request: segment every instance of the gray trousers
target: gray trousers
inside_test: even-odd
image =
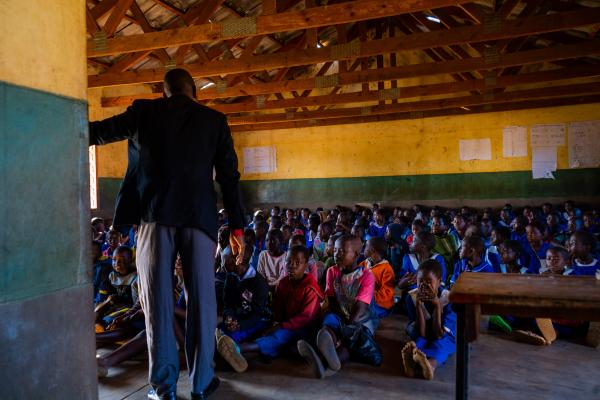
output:
[[[178,228],[142,222],[138,231],[136,261],[139,276],[140,294],[145,317],[149,358],[149,382],[159,394],[175,390],[179,374],[179,360],[174,329],[174,295],[173,291],[174,269],[177,252],[181,255],[186,296],[186,309],[185,350],[192,392],[198,393],[206,388],[214,376],[213,361],[215,346],[214,332],[217,324],[217,314],[214,271],[214,258],[216,243],[201,230],[190,228]]]

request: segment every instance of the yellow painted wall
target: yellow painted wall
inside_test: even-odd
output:
[[[570,122],[600,119],[600,104],[583,105],[504,112],[477,114],[466,116],[455,116],[346,125],[252,132],[242,132],[234,134],[235,145],[241,161],[239,169],[243,170],[242,148],[256,146],[275,146],[277,154],[277,171],[273,173],[244,175],[242,179],[261,179],[328,178],[486,172],[531,170],[531,150],[528,157],[502,158],[502,130],[504,126]],[[475,160],[459,161],[459,139],[492,138],[492,161]],[[558,168],[568,168],[567,147],[562,145],[558,150]]]
[[[98,146],[97,155],[97,171],[98,177],[111,178],[122,178],[125,174],[127,163],[127,141],[123,141],[103,146]],[[125,94],[140,94],[146,92],[151,92],[151,88],[141,85],[121,88],[120,87],[110,88],[97,88],[88,90],[89,117],[90,121],[94,121],[107,118],[125,111],[127,107],[101,107],[101,97],[117,96]]]
[[[502,158],[502,130],[504,126],[517,125],[529,126],[546,123],[564,123],[600,119],[600,104],[582,105],[457,116],[430,118],[419,120],[403,120],[349,125],[234,133],[234,142],[240,162],[240,171],[243,171],[243,147],[275,146],[277,154],[277,171],[269,174],[242,174],[242,180],[258,180],[309,178],[329,178],[487,172],[524,171],[531,169],[531,148],[527,157]],[[99,147],[98,164],[99,177],[119,178],[124,176],[127,163],[125,142]],[[492,160],[459,161],[459,139],[492,138]],[[95,108],[90,95],[90,115],[92,119],[105,118],[118,112],[122,112],[125,108]],[[558,169],[568,168],[568,157],[566,145],[558,148]]]
[[[86,65],[86,51],[85,2],[80,0],[1,0],[0,5],[0,80],[13,84],[80,99],[86,99],[87,78]]]

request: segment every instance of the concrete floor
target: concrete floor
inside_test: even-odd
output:
[[[384,352],[384,364],[379,368],[353,363],[344,366],[343,370],[322,380],[311,378],[310,371],[302,359],[278,359],[268,365],[256,359],[250,361],[250,367],[245,374],[237,374],[224,368],[218,368],[217,373],[221,380],[221,388],[210,398],[215,400],[262,399],[326,400],[343,398],[347,400],[357,399],[390,399],[431,400],[452,399],[454,395],[454,357],[437,370],[433,382],[403,377],[400,356],[401,344],[407,339],[403,331],[405,321],[404,317],[395,316],[383,321],[376,337]],[[575,343],[560,340],[547,348],[512,342],[498,333],[482,334],[479,339],[471,348],[470,399],[509,400],[525,399],[530,400],[580,400],[600,399],[600,351]],[[100,400],[145,400],[148,389],[147,380],[147,362],[142,358],[111,369],[108,377],[100,380],[99,393]],[[190,399],[190,387],[184,370],[181,375],[178,396],[182,399]]]

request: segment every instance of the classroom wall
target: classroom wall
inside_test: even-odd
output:
[[[295,129],[233,133],[242,172],[243,170],[243,147],[275,146],[277,155],[277,171],[269,174],[242,174],[242,187],[248,208],[277,204],[314,207],[344,204],[382,202],[389,205],[408,205],[416,203],[429,205],[454,206],[465,204],[473,206],[499,206],[509,201],[516,205],[546,201],[562,201],[569,198],[579,201],[598,203],[600,198],[600,168],[568,169],[567,146],[558,146],[558,171],[554,174],[555,179],[533,180],[531,172],[531,147],[527,157],[502,158],[502,130],[504,126],[550,123],[563,123],[600,119],[600,104],[582,105],[457,116]],[[100,149],[99,171],[101,204],[106,205],[113,201],[126,165],[124,143],[117,147]],[[490,138],[492,143],[492,160],[459,161],[459,139]]]
[[[0,175],[0,265],[3,269],[0,278],[0,399],[40,399],[44,398],[97,399],[97,390],[89,244],[90,240],[88,169],[86,46],[84,2],[69,0],[4,0],[0,17]]]

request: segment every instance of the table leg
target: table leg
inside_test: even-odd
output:
[[[455,396],[456,400],[464,400],[468,399],[468,376],[469,344],[467,338],[467,325],[466,306],[461,304],[455,304],[453,307],[457,313],[457,341],[456,364],[456,381]]]

